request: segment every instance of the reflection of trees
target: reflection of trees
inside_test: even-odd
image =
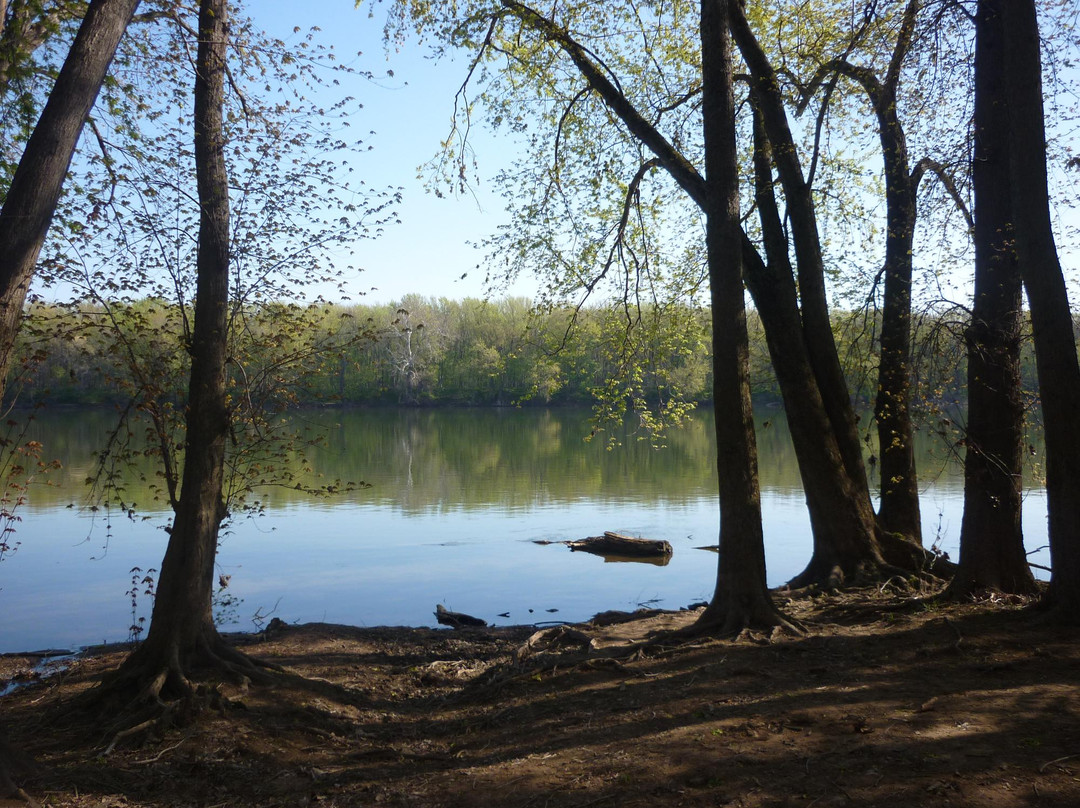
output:
[[[653,449],[648,440],[638,440],[638,425],[628,422],[617,436],[620,445],[608,451],[604,434],[587,442],[591,429],[588,409],[550,409],[468,408],[464,409],[371,409],[306,411],[294,417],[327,436],[327,444],[309,453],[313,469],[325,479],[363,480],[374,486],[337,501],[385,504],[407,512],[439,509],[520,508],[590,499],[679,504],[710,496],[715,483],[711,412],[695,412],[683,427],[669,431],[663,449]],[[38,415],[35,438],[45,442],[45,457],[62,461],[63,469],[50,477],[51,485],[32,489],[30,508],[81,503],[86,491],[83,482],[92,469],[104,434],[113,426],[113,414],[105,410],[74,413],[55,412]],[[783,411],[766,409],[756,422],[763,491],[800,492],[801,485]],[[923,433],[916,437],[921,474],[933,481],[950,452],[936,435]],[[149,484],[136,481],[141,476],[152,482],[156,469],[148,460],[145,468],[132,470],[126,490],[138,507],[153,510]],[[257,492],[256,498],[270,506],[302,504],[311,500],[301,492],[280,488]]]

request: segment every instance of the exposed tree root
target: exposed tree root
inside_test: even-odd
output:
[[[866,586],[892,580],[905,581],[913,588],[933,588],[954,575],[959,567],[942,554],[925,549],[922,545],[898,533],[878,531],[877,536],[881,556],[849,558],[815,553],[805,569],[786,584],[787,590],[816,589],[832,591],[853,586]]]
[[[785,590],[819,590],[831,592],[846,588],[874,585],[888,582],[894,586],[900,583],[913,590],[933,589],[941,584],[943,578],[921,566],[900,566],[888,562],[860,561],[850,568],[837,560],[827,560],[816,558],[811,560],[806,569],[785,585]]]
[[[730,610],[725,614],[708,615],[707,611],[694,623],[672,634],[687,638],[709,636],[731,639],[737,641],[753,637],[757,631],[769,636],[770,640],[780,633],[786,632],[796,636],[806,635],[808,629],[799,622],[778,612],[766,619]]]
[[[806,629],[799,622],[783,614],[767,595],[762,597],[753,596],[737,597],[731,596],[715,598],[694,623],[674,633],[689,638],[707,636],[738,638],[746,631],[760,631],[773,632],[777,630],[788,631],[795,635],[806,634]]]
[[[1018,581],[1016,586],[987,586],[978,581],[970,573],[955,576],[943,592],[937,596],[939,600],[953,602],[990,601],[1000,601],[1006,599],[1018,599],[1024,601],[1030,599],[1038,593],[1039,588],[1036,582],[1032,581],[1030,587]]]
[[[102,744],[102,755],[108,755],[120,743],[164,731],[172,727],[188,725],[200,714],[210,709],[224,715],[229,702],[213,684],[197,684],[222,678],[245,687],[250,683],[269,684],[275,679],[270,671],[283,671],[280,666],[248,656],[227,644],[213,629],[203,633],[189,652],[184,654],[174,645],[155,649],[146,644],[137,648],[114,673],[104,679],[98,687],[86,693],[78,705],[86,711],[110,717]]]
[[[898,533],[879,531],[878,538],[884,561],[889,565],[915,574],[928,574],[941,579],[949,579],[957,573],[958,565],[950,560],[945,554],[926,549],[920,544]]]

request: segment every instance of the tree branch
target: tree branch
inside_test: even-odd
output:
[[[570,36],[568,32],[540,13],[515,0],[502,0],[502,4],[522,22],[562,49],[570,58],[594,91],[600,95],[611,110],[620,118],[631,134],[643,143],[657,158],[660,164],[700,207],[705,207],[705,181],[694,166],[637,110],[613,80],[607,75],[609,71],[591,57],[587,50]]]
[[[930,158],[922,158],[912,171],[911,180],[913,190],[917,189],[923,177],[928,171],[936,175],[946,189],[964,218],[969,230],[973,230],[974,224],[973,216],[957,185],[953,176],[941,163]]]
[[[904,60],[909,52],[913,39],[917,17],[921,4],[920,0],[909,0],[904,12],[900,29],[887,71],[884,84],[895,92],[898,85],[900,72]]]

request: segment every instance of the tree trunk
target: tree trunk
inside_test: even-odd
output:
[[[869,501],[869,490],[858,432],[857,419],[835,344],[825,288],[824,265],[811,190],[804,177],[784,106],[777,75],[753,33],[740,5],[733,4],[731,10],[732,33],[751,74],[752,86],[773,151],[773,156],[784,193],[792,234],[806,347],[852,488]]]
[[[1042,98],[1040,47],[1036,9],[1033,0],[1001,0],[1000,9],[1005,41],[1005,104],[1010,124],[1010,166],[1015,242],[1031,312],[1046,442],[1046,479],[1052,576],[1047,601],[1060,619],[1074,623],[1080,621],[1080,495],[1080,420],[1075,409],[1080,399],[1080,376],[1073,325],[1066,288],[1052,230],[1047,179],[1044,112]]]
[[[90,4],[36,126],[27,143],[0,211],[0,401],[4,395],[14,342],[20,325],[25,298],[84,123],[95,102],[120,40],[138,5],[138,0],[95,0]]]
[[[886,203],[886,240],[883,270],[883,299],[877,393],[874,411],[879,441],[880,465],[879,504],[876,523],[885,533],[899,535],[921,545],[922,532],[911,413],[911,291],[913,268],[913,241],[917,211],[916,195],[919,175],[911,172],[905,132],[898,115],[896,97],[903,65],[911,47],[921,0],[908,0],[884,80],[866,67],[853,66],[842,58],[832,66],[841,73],[857,81],[866,93],[876,116],[883,159]]]
[[[783,145],[780,150],[791,156],[781,173],[791,184],[788,207],[792,209],[791,195],[801,198],[796,249],[799,259],[799,289],[804,301],[803,311],[785,320],[797,323],[805,353],[841,459],[844,476],[830,482],[836,489],[849,491],[857,512],[873,514],[854,412],[833,341],[824,291],[823,268],[809,191],[803,180],[773,74],[751,33],[738,3],[728,3],[726,12],[730,29],[748,42],[743,54],[752,53],[758,72],[773,76],[757,83],[769,100],[769,113]],[[561,27],[548,18],[514,0],[501,0],[501,5],[527,25],[563,49],[587,81],[634,137],[656,156],[658,162],[706,214],[715,207],[708,184],[681,152],[638,112],[600,64]],[[816,527],[832,518],[830,507],[823,505],[816,510],[821,521],[815,524],[815,534],[824,552],[809,565],[822,583],[832,580],[836,557],[845,556],[844,565],[851,569],[878,564],[881,559],[913,572],[926,562],[926,551],[903,539],[881,543],[888,535],[875,538],[873,528],[855,527],[861,536],[839,530],[835,539],[831,529]],[[737,322],[745,329],[745,314],[740,296],[738,312],[722,308],[731,302],[717,301],[720,307],[714,313],[714,338],[739,339]],[[737,358],[716,350],[713,361],[722,363],[714,380],[718,385],[729,383]],[[806,428],[804,447],[808,453],[817,452],[821,431]],[[742,235],[737,247],[753,260],[757,252]],[[708,249],[721,249],[721,238],[717,236]],[[710,254],[709,263],[718,274],[723,273]],[[702,15],[713,13],[703,2]],[[730,401],[725,404],[735,413],[737,406]],[[843,550],[833,545],[847,543]]]
[[[749,389],[749,355],[743,283],[731,44],[728,29],[729,6],[737,0],[701,0],[701,16],[703,117],[706,170],[706,246],[711,289],[714,407],[717,449],[720,513],[719,554],[716,587],[710,603],[697,622],[696,629],[733,633],[750,626],[776,626],[783,622],[767,590],[756,445]]]
[[[89,6],[40,117],[27,143],[0,209],[0,403],[4,398],[14,345],[21,322],[26,295],[85,120],[95,102],[121,38],[138,4],[138,0],[95,0]],[[3,791],[21,794],[11,780],[12,760],[6,746],[0,742],[0,785]],[[4,66],[5,77],[10,63]]]
[[[755,108],[753,130],[756,201],[768,261],[764,264],[751,245],[744,248],[745,277],[763,323],[772,364],[782,393],[811,521],[814,551],[810,564],[788,585],[798,587],[814,583],[833,587],[884,563],[875,539],[874,516],[869,499],[853,491],[804,341],[795,283],[788,256],[788,245],[773,192],[772,167],[769,144],[760,115]]]
[[[877,117],[885,173],[887,218],[883,301],[878,384],[875,412],[879,442],[881,480],[878,523],[884,531],[899,534],[921,544],[922,536],[911,407],[911,291],[913,268],[913,244],[916,216],[916,183],[910,171],[905,133],[897,115],[896,94],[897,70],[878,93],[870,93]]]
[[[751,72],[752,90],[769,142],[786,201],[796,262],[801,321],[806,353],[842,459],[845,479],[832,482],[838,488],[846,488],[857,502],[857,511],[873,513],[854,409],[838,355],[830,321],[824,279],[824,265],[812,195],[804,177],[786,114],[776,74],[754,35],[739,4],[731,6],[732,33]],[[830,533],[821,534],[815,529],[815,554],[805,572],[796,577],[795,583],[831,582],[834,568],[833,557],[850,557],[850,565],[867,571],[881,561],[908,571],[919,571],[931,561],[927,553],[909,538],[877,530],[875,525],[866,539],[849,534],[840,541],[854,540],[847,551],[832,546],[837,539]],[[809,434],[807,440],[818,441],[821,434]],[[862,553],[862,559],[851,558],[851,553]],[[811,445],[806,453],[819,451]]]
[[[212,619],[212,591],[218,530],[226,511],[222,497],[225,446],[229,425],[225,380],[229,275],[229,203],[222,120],[227,44],[227,0],[201,0],[194,99],[195,127],[194,151],[198,193],[201,208],[197,261],[197,291],[193,333],[190,347],[191,359],[182,486],[159,579],[150,628],[145,642],[123,663],[117,679],[133,678],[147,683],[143,692],[158,699],[190,695],[189,673],[197,666],[233,668],[247,659],[224,644]]]
[[[959,599],[985,589],[1017,593],[1033,593],[1035,582],[1027,563],[1021,530],[1023,413],[1020,371],[1021,281],[1012,239],[1008,142],[1008,117],[1003,111],[1005,69],[999,0],[982,0],[976,15],[974,138],[973,164],[975,277],[972,320],[966,335],[968,347],[968,420],[966,433],[965,492],[958,570],[946,594]]]

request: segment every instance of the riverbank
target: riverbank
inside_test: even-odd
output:
[[[737,642],[714,640],[635,642],[694,620],[693,612],[644,612],[625,622],[602,620],[536,635],[534,626],[462,631],[311,624],[286,627],[242,638],[244,651],[277,662],[290,672],[270,687],[220,686],[220,704],[183,726],[120,744],[105,756],[110,739],[100,728],[71,722],[63,706],[119,663],[122,653],[108,648],[79,658],[62,674],[4,697],[0,704],[9,741],[38,760],[38,772],[21,780],[30,795],[54,806],[367,805],[460,806],[844,806],[1075,806],[1080,800],[1080,649],[1074,631],[1041,625],[1019,604],[1002,601],[942,606],[870,592],[787,601],[784,608],[810,627],[807,636],[746,636]]]

